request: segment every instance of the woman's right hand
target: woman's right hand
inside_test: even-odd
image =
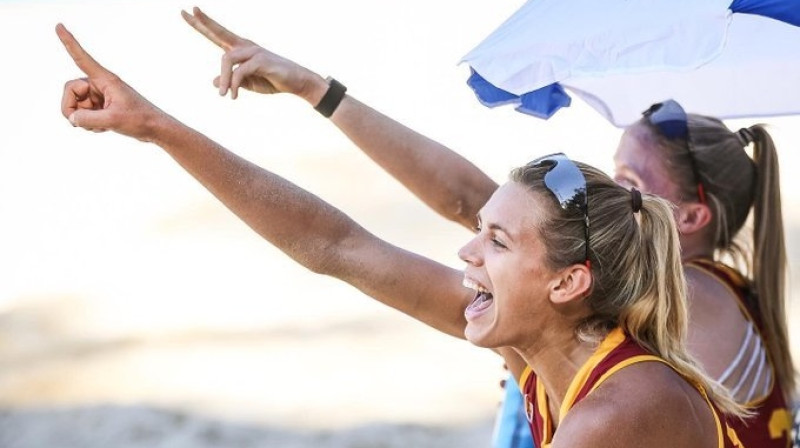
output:
[[[66,82],[61,103],[61,112],[73,126],[96,132],[103,132],[109,130],[144,141],[150,141],[157,136],[157,131],[166,121],[175,121],[147,100],[117,76],[97,62],[93,57],[86,52],[74,37],[62,24],[57,24],[56,33],[73,61],[86,76]]]
[[[222,58],[220,75],[214,79],[214,86],[218,88],[221,96],[225,96],[230,89],[231,99],[237,99],[239,87],[262,94],[289,93],[302,97],[312,104],[316,104],[324,94],[328,86],[326,81],[319,75],[289,60],[271,52],[250,41],[233,33],[195,7],[192,14],[182,10],[183,19],[192,27],[225,51]]]

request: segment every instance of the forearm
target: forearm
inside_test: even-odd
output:
[[[471,230],[475,228],[477,213],[497,188],[497,184],[468,160],[445,146],[426,137],[397,122],[347,95],[333,116],[333,121],[360,149],[425,203],[446,218],[459,223]]]
[[[430,207],[443,216],[472,230],[476,224],[475,216],[497,187],[496,183],[469,161],[450,149],[410,129],[347,95],[332,118],[333,122],[368,156]]]
[[[473,164],[452,150],[418,133],[349,96],[345,96],[331,118],[334,124],[369,157],[429,206],[446,218],[459,223],[470,229],[474,229],[476,214],[497,188],[497,184]],[[327,88],[327,83],[318,76],[313,76],[300,96],[313,105],[318,103]]]
[[[342,213],[312,194],[296,186],[279,176],[261,168],[219,145],[202,134],[167,116],[154,121],[151,141],[161,147],[228,208],[261,236],[301,264],[317,273],[329,264],[323,256],[332,252],[328,249],[354,233],[365,231]]]

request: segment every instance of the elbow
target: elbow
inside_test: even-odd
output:
[[[452,221],[458,223],[472,231],[476,230],[477,222],[477,216],[480,210],[486,203],[497,188],[497,185],[490,181],[485,184],[478,186],[473,185],[469,186],[460,185],[451,190],[449,197],[453,199],[443,206],[446,211],[443,216]]]
[[[316,274],[334,277],[340,277],[336,274],[341,270],[337,269],[337,264],[334,260],[337,258],[335,254],[337,249],[334,244],[321,250],[317,254],[313,254],[297,261],[313,273]]]
[[[315,244],[315,250],[307,252],[303,259],[297,261],[313,273],[337,278],[344,279],[347,275],[350,257],[347,255],[352,252],[349,248],[354,246],[352,235],[343,235],[343,236],[323,242],[319,244]]]
[[[464,227],[473,232],[477,229],[477,215],[483,203],[477,205],[477,201],[471,200],[464,196],[459,196],[443,205],[439,209],[441,215],[452,222],[459,224]]]
[[[477,224],[477,216],[480,206],[476,207],[474,204],[470,204],[466,199],[461,198],[452,205],[453,211],[448,218],[452,221],[462,225],[471,231],[475,231]]]

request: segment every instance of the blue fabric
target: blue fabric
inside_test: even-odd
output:
[[[467,81],[467,83],[473,90],[481,103],[488,107],[494,107],[506,104],[518,102],[519,96],[498,88],[486,80],[473,70],[471,70],[471,74]]]
[[[800,1],[796,0],[734,0],[730,6],[730,10],[735,13],[744,13],[760,15],[789,23],[796,26],[800,26]]]
[[[471,69],[471,74],[466,83],[475,93],[481,103],[488,107],[495,107],[508,104],[517,104],[518,111],[544,119],[548,119],[557,111],[563,107],[568,107],[571,103],[571,99],[562,86],[556,83],[519,96],[499,88],[495,86],[481,76],[475,71]]]
[[[515,379],[511,374],[505,381],[505,395],[496,419],[492,441],[492,448],[534,448],[533,439],[530,430],[529,424],[525,415],[523,398]]]
[[[564,89],[560,84],[554,83],[521,96],[520,104],[515,110],[544,119],[548,119],[557,111],[564,107],[568,107],[571,103],[571,99]]]

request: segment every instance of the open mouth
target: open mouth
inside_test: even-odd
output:
[[[484,287],[471,279],[465,278],[463,283],[465,287],[467,287],[476,291],[475,299],[466,307],[464,314],[468,321],[476,318],[485,312],[493,303],[493,294]]]

